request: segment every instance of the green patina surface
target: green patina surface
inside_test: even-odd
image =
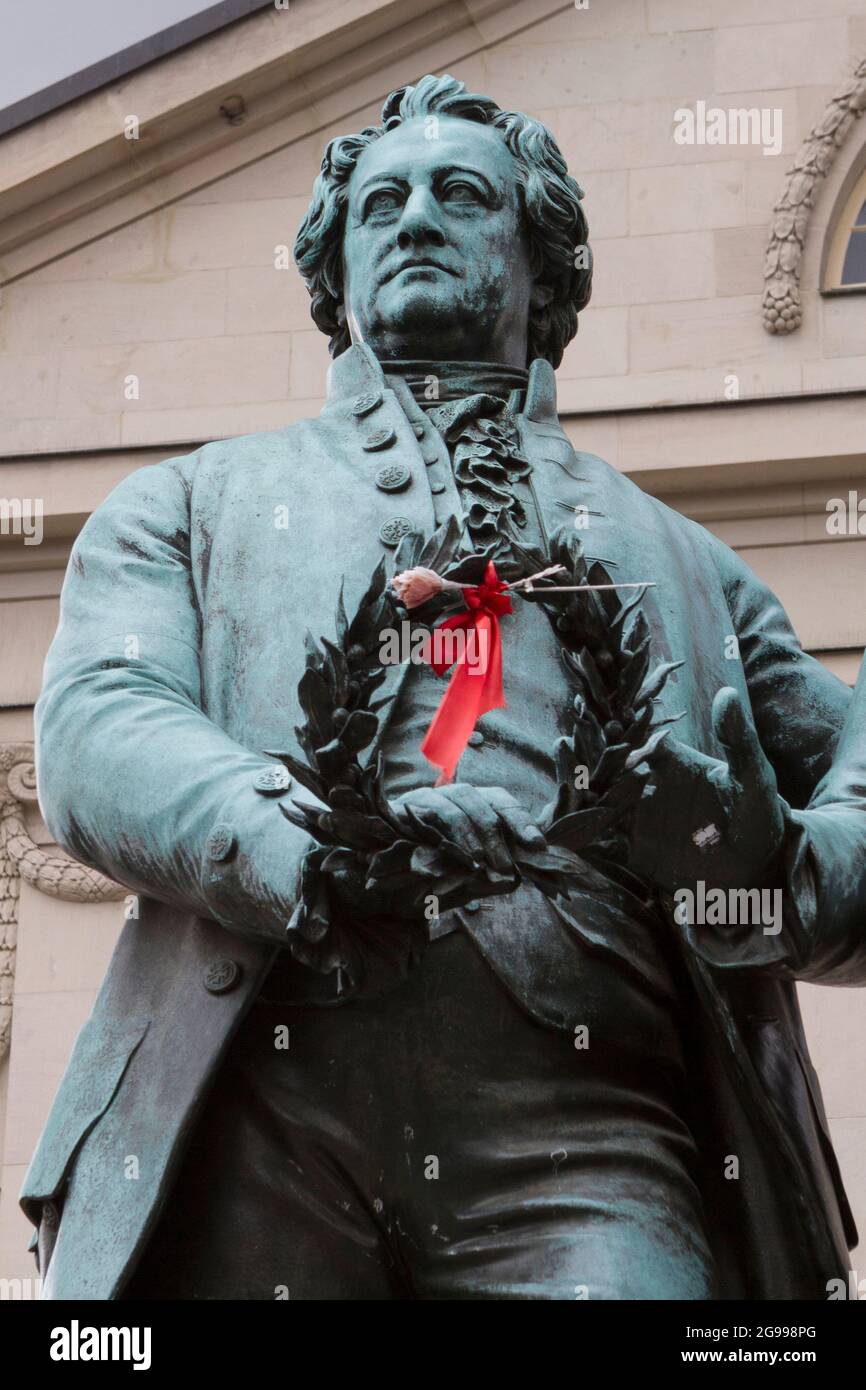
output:
[[[330,336],[335,359],[324,413],[289,429],[215,444],[132,475],[97,510],[76,542],[36,715],[40,789],[46,820],[59,843],[141,894],[141,920],[128,922],[25,1179],[22,1202],[38,1227],[48,1297],[117,1297],[149,1235],[228,1041],[285,943],[308,837],[278,814],[287,789],[263,750],[296,747],[304,628],[329,636],[341,582],[353,612],[376,565],[409,530],[426,534],[492,499],[493,530],[507,542],[545,548],[563,521],[588,520],[584,548],[623,582],[655,581],[644,608],[655,660],[685,662],[660,697],[660,714],[685,716],[659,752],[653,790],[631,815],[627,838],[628,890],[649,904],[645,913],[582,890],[558,912],[521,883],[476,912],[467,891],[458,922],[513,1002],[560,1037],[587,1021],[604,1045],[651,1053],[654,1039],[689,1087],[697,1168],[716,1279],[728,1296],[813,1297],[843,1268],[850,1221],[797,1011],[794,980],[866,983],[865,683],[851,693],[802,652],[780,605],[730,550],[567,441],[557,420],[553,374],[590,292],[591,267],[580,193],[545,127],[466,94],[452,79],[428,79],[389,98],[382,128],[332,142],[295,250],[318,326]],[[462,848],[468,860],[507,876],[517,840],[538,847],[537,819],[555,791],[554,746],[565,730],[571,695],[550,623],[527,603],[503,631],[508,708],[486,716],[452,787],[436,787],[416,748],[436,702],[429,672],[390,672],[393,713],[382,737],[394,803]],[[613,1221],[621,1213],[623,1287],[706,1290],[704,1256],[686,1215],[659,1237],[656,1215],[611,1162],[600,1200]],[[782,893],[782,931],[751,922],[715,926],[674,919],[670,896],[697,883]],[[363,930],[386,903],[335,876],[336,915]],[[749,1182],[726,1182],[718,1154],[748,1156]],[[123,1154],[147,1154],[139,1183],[121,1181]],[[468,553],[487,532],[481,516],[463,531]],[[658,1136],[646,1130],[639,1141],[651,1159]],[[475,397],[459,421],[448,406]]]

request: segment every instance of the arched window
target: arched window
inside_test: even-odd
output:
[[[825,290],[840,292],[848,290],[866,290],[866,170],[860,176],[845,202],[832,233],[826,265]]]
[[[857,214],[850,232],[844,257],[840,279],[841,286],[866,284],[866,198]]]

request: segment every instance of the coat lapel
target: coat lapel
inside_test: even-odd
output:
[[[588,555],[615,566],[616,557],[604,553],[607,548],[603,525],[605,505],[602,501],[602,488],[617,476],[606,469],[603,479],[599,477],[591,456],[578,456],[560,425],[557,414],[555,375],[549,363],[539,358],[531,365],[525,409],[518,422],[524,453],[532,465],[531,486],[546,540],[564,526],[576,527]]]
[[[390,385],[373,353],[364,344],[352,347],[333,361],[328,374],[327,400],[321,419],[338,432],[338,451],[344,465],[352,475],[350,489],[374,490],[381,501],[376,513],[381,515],[381,528],[397,518],[428,537],[437,524],[426,459],[434,448],[444,454],[445,464],[449,462],[444,445],[432,429],[419,439],[416,427],[425,424],[423,412],[416,406],[408,389]],[[366,751],[364,761],[372,760],[378,753],[409,668],[408,663],[385,666],[385,679],[376,696],[391,699],[380,715],[377,736]],[[377,480],[380,470],[392,464],[409,470],[409,483],[400,491],[383,490]],[[378,550],[385,555],[389,576],[395,572],[396,545],[384,549],[380,540]],[[369,448],[376,437],[388,440],[381,448]],[[370,576],[362,576],[364,589]]]

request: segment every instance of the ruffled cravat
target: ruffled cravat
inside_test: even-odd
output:
[[[388,362],[387,373],[401,376],[417,401],[446,441],[450,454],[454,476],[461,493],[468,537],[477,548],[506,548],[511,527],[523,528],[526,524],[526,512],[512,485],[529,477],[531,465],[521,453],[516,417],[522,403],[528,377],[527,371],[493,363]]]
[[[507,534],[509,521],[521,529],[527,523],[523,505],[513,490],[513,483],[527,478],[531,470],[529,462],[521,455],[515,418],[505,401],[487,394],[478,394],[430,409],[428,415],[448,443],[455,478],[462,495],[467,528],[471,539],[476,546],[494,545]]]

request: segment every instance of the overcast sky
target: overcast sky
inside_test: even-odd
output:
[[[0,0],[0,110],[169,26],[211,7],[205,0]]]

